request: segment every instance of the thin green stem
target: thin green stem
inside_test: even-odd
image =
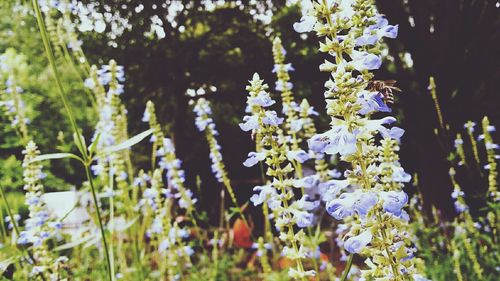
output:
[[[19,227],[18,229],[17,223],[15,219],[11,208],[6,198],[6,195],[4,191],[3,186],[0,185],[0,189],[1,195],[7,210],[7,212],[10,218],[10,221],[17,236],[21,235],[20,234]]]
[[[7,237],[8,234],[3,221],[0,222],[2,233],[2,241],[5,241],[3,240],[8,238]],[[3,208],[0,207],[0,218],[3,219],[4,217],[3,212]]]
[[[110,262],[111,262],[109,267],[110,271],[110,275],[113,277],[115,276],[114,263],[113,237],[115,225],[114,216],[114,203],[113,188],[114,186],[113,175],[110,171],[109,176],[109,186],[111,190],[111,195],[109,199],[110,205],[110,218],[109,225],[111,225],[111,228],[109,229],[110,233],[110,245],[109,249],[110,253]]]
[[[87,164],[83,167],[85,167],[85,172],[91,188],[91,191],[96,211],[97,218],[103,242],[103,246],[105,250],[106,260],[107,258],[108,276],[110,281],[114,280],[113,276],[111,272],[111,264],[110,255],[107,242],[106,239],[106,235],[102,221],[101,216],[100,210],[94,184],[92,178],[90,174],[89,165]]]
[[[286,195],[287,191],[284,185],[284,181],[283,176],[281,172],[277,173],[278,181],[280,182],[282,187],[280,189],[281,194],[284,195],[282,199],[283,207],[286,211],[289,208],[287,196]],[[291,241],[290,242],[295,253],[299,253],[299,248],[297,242],[295,238],[295,234],[293,229],[293,225],[289,223],[287,226],[288,230],[288,235]],[[304,273],[304,268],[302,260],[299,256],[295,261],[298,269],[300,273]],[[278,151],[278,145],[271,135],[270,137],[271,141],[272,151]],[[276,155],[273,155],[273,163],[280,163]],[[275,171],[282,168],[277,164],[273,164]],[[287,221],[291,221],[290,214],[286,212]],[[300,280],[306,280],[303,275]]]
[[[347,261],[346,266],[340,279],[340,281],[345,281],[347,278],[349,273],[352,266],[353,260],[353,254],[350,254]]]
[[[38,2],[38,0],[32,0],[33,7],[35,11],[37,21],[40,32],[45,50],[47,56],[52,70],[55,77],[56,82],[59,92],[60,97],[62,101],[74,132],[79,136],[80,135],[79,130],[72,112],[67,99],[60,77],[55,61],[55,59],[43,19]],[[87,152],[84,148],[83,141],[77,136],[78,145],[82,148],[81,152],[84,160],[87,160],[88,156]]]

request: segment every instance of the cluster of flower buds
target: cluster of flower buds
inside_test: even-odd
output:
[[[285,59],[286,51],[283,46],[280,38],[276,37],[273,41],[273,49],[274,66],[272,72],[277,74],[277,80],[275,90],[281,92],[281,96],[283,109],[283,113],[285,114],[285,126],[287,130],[295,133],[303,127],[296,124],[292,125],[292,121],[296,120],[297,110],[297,105],[294,100],[292,92],[293,85],[290,81],[290,77],[288,72],[295,70],[291,63],[285,63]]]
[[[209,145],[210,151],[210,158],[212,161],[212,171],[219,183],[223,183],[227,178],[227,174],[223,160],[222,155],[220,151],[221,148],[217,141],[216,137],[219,134],[217,130],[214,122],[211,116],[212,112],[210,104],[206,99],[202,97],[197,100],[193,110],[196,114],[196,118],[195,123],[197,127],[200,132],[205,132],[207,141]]]
[[[462,213],[469,210],[464,198],[464,193],[461,189],[457,182],[456,183],[455,176],[456,172],[454,168],[450,168],[449,173],[451,179],[454,187],[453,191],[451,194],[451,196],[454,201],[454,205],[457,212],[458,213]]]
[[[210,158],[212,161],[212,171],[219,183],[223,183],[227,190],[234,205],[242,217],[244,218],[238,203],[227,172],[220,150],[221,148],[216,138],[219,134],[217,130],[214,122],[211,116],[212,112],[209,101],[202,97],[197,100],[193,110],[196,114],[195,124],[200,132],[205,132],[206,139],[209,145],[210,153]]]
[[[40,181],[46,176],[42,171],[42,165],[34,160],[40,153],[35,143],[31,140],[23,151],[24,156],[23,167],[24,189],[26,192],[26,198],[25,202],[29,210],[29,217],[24,221],[25,229],[20,232],[17,242],[24,245],[31,244],[33,253],[33,266],[31,276],[55,277],[58,273],[57,271],[58,265],[54,263],[55,260],[47,247],[47,241],[51,238],[55,236],[61,227],[61,223],[53,220],[42,198],[43,192],[43,186]],[[49,278],[46,280],[54,280]]]
[[[245,161],[244,166],[252,166],[263,160],[268,166],[266,174],[272,178],[271,182],[263,186],[258,186],[254,188],[257,193],[252,196],[251,200],[256,206],[265,202],[273,212],[276,227],[280,233],[280,239],[287,244],[283,250],[284,256],[296,261],[296,267],[289,270],[289,275],[299,280],[317,274],[312,270],[305,270],[302,261],[311,251],[301,244],[305,236],[304,230],[300,230],[295,234],[294,226],[302,228],[312,225],[313,214],[309,211],[316,208],[320,202],[308,202],[308,196],[304,195],[301,199],[291,203],[294,196],[292,189],[293,185],[293,178],[289,176],[293,171],[291,162],[295,159],[288,152],[287,145],[278,143],[278,130],[283,121],[276,112],[267,108],[275,103],[267,92],[268,86],[260,79],[259,74],[255,74],[246,89],[250,93],[247,101],[251,114],[244,117],[240,127],[243,131],[250,131],[261,136],[260,152],[249,152],[249,158]]]
[[[0,55],[0,83],[3,83],[5,87],[0,86],[0,107],[4,109],[6,116],[10,119],[12,127],[18,130],[23,139],[28,139],[28,131],[27,126],[30,122],[30,120],[26,115],[26,106],[21,96],[23,90],[18,81],[26,73],[27,65],[25,56],[19,54],[13,49],[7,49],[4,53]]]
[[[500,155],[496,154],[500,146],[494,142],[491,134],[496,131],[495,126],[491,125],[488,117],[484,117],[481,122],[482,128],[482,133],[476,138],[479,142],[484,141],[484,146],[486,151],[487,161],[483,168],[488,171],[488,175],[487,179],[488,183],[488,191],[487,198],[492,207],[500,201],[500,193],[498,190],[498,179],[497,160],[500,159]],[[484,229],[488,232],[492,232],[493,236],[497,236],[498,227],[497,222],[500,215],[498,209],[492,208],[488,211],[487,218],[488,222],[484,224]],[[477,164],[481,166],[481,162],[479,158],[479,151],[474,134],[476,123],[469,120],[464,126],[468,133],[472,148],[473,154]],[[461,146],[456,149],[458,154],[464,154],[463,149]],[[466,223],[473,220],[471,219],[467,211],[466,216]],[[461,158],[465,158],[465,156],[460,156]],[[457,144],[457,140],[455,140],[455,144]],[[470,222],[467,225],[473,224]]]
[[[479,261],[473,241],[472,239],[478,239],[477,233],[478,234],[476,227],[478,223],[474,223],[470,215],[467,210],[460,214],[463,219],[462,221],[456,220],[453,222],[454,228],[454,240],[452,239],[450,247],[452,250],[457,246],[455,240],[465,249],[464,253],[472,264],[472,268],[479,281],[483,279],[483,269]],[[461,274],[459,268],[455,268],[455,273],[458,279]],[[460,255],[460,251],[455,249],[453,253],[453,259],[456,259],[455,255]]]
[[[492,138],[491,133],[496,131],[496,128],[490,124],[488,117],[484,117],[482,121],[482,125],[483,133],[479,136],[479,140],[484,140],[486,151],[488,164],[483,167],[489,171],[488,178],[489,187],[488,190],[489,195],[493,200],[494,203],[500,201],[500,193],[498,190],[498,184],[497,180],[498,176],[497,165],[497,160],[500,159],[500,156],[495,153],[500,147],[498,144],[494,143]]]
[[[302,5],[302,19],[293,25],[297,32],[309,32],[314,30],[319,37],[325,39],[320,44],[320,51],[327,53],[334,58],[334,63],[327,60],[320,66],[320,70],[332,73],[329,80],[325,84],[326,90],[324,94],[327,105],[327,112],[332,118],[330,131],[314,135],[309,141],[309,146],[314,152],[340,156],[340,160],[350,163],[351,168],[344,172],[345,180],[337,180],[331,184],[330,200],[327,204],[327,211],[336,219],[351,219],[350,228],[344,239],[344,248],[352,254],[357,253],[366,257],[365,263],[369,267],[361,272],[364,279],[386,278],[390,280],[426,280],[418,272],[413,258],[415,249],[412,245],[408,224],[408,216],[403,209],[409,199],[402,189],[404,183],[409,181],[410,177],[401,167],[396,153],[399,149],[398,142],[404,131],[396,127],[389,128],[385,126],[396,121],[394,117],[388,116],[378,119],[370,119],[376,112],[391,112],[385,101],[390,99],[391,89],[380,81],[372,81],[373,75],[370,71],[380,68],[382,61],[382,37],[396,38],[398,26],[389,25],[387,19],[378,13],[373,1],[350,0],[316,1],[303,0]],[[383,140],[377,143],[379,137]]]
[[[460,166],[465,165],[467,164],[466,159],[465,152],[463,146],[463,139],[461,134],[459,133],[458,133],[454,141],[454,145],[457,156],[458,154],[459,160],[458,165]]]
[[[477,165],[480,165],[480,160],[478,147],[476,139],[474,136],[475,129],[476,123],[472,121],[468,121],[465,125],[464,123],[464,130],[465,128],[469,137],[469,141],[470,141],[473,153],[474,159],[476,161]]]
[[[127,126],[126,115],[127,113],[122,104],[119,97],[123,91],[123,85],[119,83],[124,81],[124,75],[123,66],[117,65],[115,61],[111,60],[109,65],[105,65],[98,69],[93,65],[90,72],[90,78],[85,79],[85,86],[93,91],[97,105],[99,118],[94,135],[93,141],[98,141],[97,146],[97,151],[116,144],[123,141],[127,138]],[[123,162],[123,159],[118,159],[120,155],[115,154],[113,155],[99,155],[97,163],[91,167],[95,175],[102,175],[109,172],[121,179],[125,180],[128,176],[122,165],[118,167],[113,167]]]

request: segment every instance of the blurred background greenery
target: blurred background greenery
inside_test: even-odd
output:
[[[252,139],[237,126],[244,114],[246,95],[245,86],[253,73],[258,72],[273,89],[275,77],[271,70],[273,66],[271,42],[275,36],[280,36],[287,51],[287,61],[292,63],[297,71],[291,73],[295,96],[307,98],[319,112],[318,125],[321,131],[329,125],[324,110],[323,84],[328,77],[317,68],[323,59],[318,53],[317,38],[296,33],[291,26],[300,18],[300,7],[283,1],[243,1],[225,1],[226,5],[213,10],[203,9],[200,1],[167,1],[183,6],[182,12],[177,14],[174,26],[164,22],[165,37],[160,39],[150,33],[150,19],[154,14],[164,19],[169,16],[169,10],[160,7],[166,1],[150,0],[136,13],[137,1],[113,0],[105,3],[133,26],[111,40],[108,34],[82,33],[83,48],[91,64],[102,65],[113,59],[125,67],[126,79],[123,100],[127,107],[131,134],[142,132],[147,127],[141,120],[147,99],[155,102],[159,119],[176,142],[178,157],[183,160],[189,186],[196,186],[197,175],[203,181],[203,188],[198,195],[205,210],[217,212],[216,208],[210,208],[218,196],[213,190],[218,185],[211,175],[208,146],[196,128],[186,89],[215,86],[217,91],[206,96],[213,104],[214,118],[220,132],[219,140],[227,167],[239,200],[243,204],[250,197],[255,180],[259,177],[259,169],[248,169],[241,164],[252,149]],[[494,124],[500,125],[499,97],[500,79],[499,57],[500,45],[500,5],[497,1],[449,0],[380,0],[376,3],[392,24],[399,24],[399,38],[388,42],[390,56],[375,78],[381,80],[396,79],[403,93],[398,95],[393,110],[397,113],[400,126],[406,130],[402,145],[402,163],[408,172],[417,174],[426,205],[436,204],[449,217],[454,213],[450,195],[452,188],[448,175],[448,162],[454,136],[467,120],[479,121],[486,114]],[[23,82],[31,119],[30,130],[43,153],[53,152],[71,141],[71,135],[58,132],[70,132],[54,82],[50,74],[34,17],[12,12],[10,1],[0,3],[0,54],[10,47],[29,58],[29,70]],[[0,112],[0,183],[9,190],[21,190],[21,146],[4,115]],[[61,63],[63,77],[80,125],[90,137],[97,117],[81,81],[68,64]],[[47,190],[65,190],[82,182],[83,175],[67,160],[53,163],[48,172]],[[483,198],[472,194],[485,194],[479,177],[470,173],[463,173],[462,186],[476,212]],[[427,88],[430,75],[436,78],[438,99],[449,130],[436,130],[439,126],[434,103]],[[148,165],[147,145],[134,147],[134,161],[139,167]],[[262,10],[272,12],[266,20],[256,19],[255,14]]]

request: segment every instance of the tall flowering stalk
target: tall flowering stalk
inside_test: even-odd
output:
[[[284,134],[277,140],[289,146],[287,156],[295,169],[294,187],[300,188],[303,195],[306,194],[306,189],[311,189],[326,182],[330,178],[327,172],[328,167],[322,154],[318,154],[311,151],[307,152],[300,147],[306,146],[306,140],[316,133],[316,128],[312,116],[317,116],[318,114],[308,102],[307,99],[303,99],[300,105],[296,102],[292,91],[293,84],[290,80],[289,72],[294,71],[292,64],[285,62],[286,51],[283,46],[280,38],[276,37],[273,41],[273,50],[274,66],[272,72],[276,73],[277,79],[275,90],[281,92],[281,98],[282,112],[285,116],[282,126],[282,130],[278,130],[278,134]],[[314,157],[315,165],[315,174],[304,177],[303,169],[302,167],[305,162]],[[311,255],[319,258],[319,246],[316,239],[313,239],[312,232],[308,229],[309,241],[308,247],[312,249]],[[313,259],[314,269],[318,270],[317,260]]]
[[[283,126],[284,136],[280,136],[281,142],[290,144],[289,155],[296,170],[295,173],[297,178],[302,178],[303,174],[302,169],[302,164],[310,158],[309,154],[300,148],[302,141],[299,134],[303,131],[306,120],[299,115],[302,109],[295,101],[292,91],[293,85],[290,79],[288,72],[295,71],[291,63],[285,63],[285,59],[286,51],[281,42],[281,38],[277,37],[273,40],[273,56],[275,64],[272,72],[276,73],[277,79],[275,90],[281,92],[282,111],[285,116],[282,128]],[[311,107],[311,111],[307,112],[309,115],[317,113]],[[282,133],[281,129],[278,133]]]
[[[159,158],[158,165],[161,172],[165,171],[167,180],[173,196],[178,200],[179,207],[186,210],[187,214],[191,217],[194,211],[194,204],[198,201],[194,197],[192,191],[185,187],[185,174],[181,167],[182,161],[177,158],[174,145],[171,139],[165,137],[157,120],[153,102],[148,101],[147,104],[142,121],[144,122],[148,122],[150,127],[154,130],[151,140],[153,143],[153,160],[152,164],[154,169],[156,165],[155,159]]]
[[[165,189],[163,185],[161,169],[156,169],[153,173],[151,180],[151,187],[144,191],[144,197],[153,213],[153,220],[146,234],[151,239],[152,243],[156,246],[157,252],[162,258],[165,258],[165,262],[160,262],[161,275],[167,274],[169,280],[178,280],[183,273],[183,269],[191,265],[190,257],[193,253],[191,247],[185,244],[183,239],[188,237],[188,231],[179,227],[172,216],[172,211],[174,195],[171,189]]]
[[[460,161],[459,160],[458,165],[463,165],[467,166],[467,164],[464,150],[463,145],[463,139],[461,134],[459,133],[457,133],[457,135],[454,141],[454,145],[456,153],[459,157]]]
[[[128,188],[129,178],[131,172],[131,162],[129,150],[123,150],[109,154],[104,152],[105,148],[121,143],[128,139],[127,113],[119,97],[123,92],[124,87],[121,83],[125,80],[124,67],[119,65],[112,59],[108,65],[103,65],[99,70],[94,66],[91,67],[89,78],[85,80],[85,86],[93,90],[98,110],[99,117],[93,137],[93,141],[97,142],[96,147],[96,164],[91,167],[95,176],[99,176],[101,182],[104,186],[104,190],[110,195],[114,194],[114,185],[116,182],[117,192],[121,200],[117,200],[117,203],[121,203],[130,204],[130,196]],[[121,210],[127,209],[123,204],[119,206]],[[113,195],[109,199],[113,201]]]
[[[93,141],[97,141],[97,151],[98,151],[124,141],[121,128],[118,125],[118,120],[121,119],[124,113],[119,96],[123,91],[123,85],[119,84],[124,80],[123,66],[118,66],[114,60],[111,60],[109,65],[104,65],[98,70],[94,65],[91,69],[89,78],[85,81],[85,86],[93,90],[99,111],[98,113],[99,117],[93,137]],[[101,175],[112,170],[113,166],[118,164],[121,151],[112,155],[107,155],[101,152],[97,158],[97,164],[91,167],[95,175]],[[126,173],[122,168],[121,171],[112,171],[113,175],[119,172]],[[127,178],[127,175],[121,174],[118,178]]]
[[[499,145],[494,143],[491,136],[491,132],[495,132],[496,128],[490,124],[488,117],[485,116],[482,120],[482,128],[483,134],[479,138],[484,141],[487,155],[487,160],[488,164],[484,167],[489,171],[488,178],[488,197],[492,198],[492,201],[496,202],[500,201],[500,192],[498,192],[498,185],[497,178],[498,178],[497,163],[496,162],[499,157],[496,154],[495,150],[500,149]]]
[[[196,226],[196,222],[193,216],[195,204],[197,200],[191,191],[185,187],[185,174],[181,167],[182,162],[176,156],[174,144],[171,139],[165,137],[157,120],[154,103],[148,100],[142,121],[148,122],[150,127],[154,130],[151,140],[153,143],[153,168],[156,167],[156,159],[158,159],[158,167],[154,169],[153,175],[151,179],[151,188],[144,190],[142,202],[148,202],[154,213],[154,217],[151,225],[147,233],[147,235],[157,240],[158,253],[168,262],[162,262],[160,268],[162,273],[165,271],[170,280],[175,280],[182,279],[183,269],[191,265],[191,261],[190,256],[195,252],[182,240],[188,237],[188,231],[179,227],[173,216],[174,210],[174,202],[176,202],[181,209],[184,209],[187,215]],[[166,172],[166,179],[168,184],[168,188],[163,188],[162,174]]]
[[[297,122],[297,104],[294,100],[292,91],[293,85],[290,81],[290,77],[288,72],[295,70],[291,63],[285,63],[285,59],[286,51],[283,46],[280,38],[276,37],[273,41],[273,49],[274,66],[272,72],[277,74],[277,80],[275,89],[281,93],[281,97],[283,109],[282,110],[285,115],[284,126],[288,133],[294,136],[291,143],[298,148],[298,144],[295,135],[301,127],[293,123]]]
[[[500,193],[498,190],[498,180],[497,159],[500,159],[500,156],[496,154],[495,150],[499,150],[499,145],[494,143],[492,138],[491,133],[496,131],[495,126],[491,125],[489,119],[485,116],[482,120],[482,129],[483,133],[479,138],[484,140],[486,151],[488,164],[484,168],[488,170],[488,193],[487,197],[493,205],[499,204],[500,200]],[[487,218],[492,231],[493,241],[498,242],[498,227],[497,223],[500,215],[500,211],[498,207],[497,207],[487,213]]]
[[[320,51],[330,54],[334,59],[334,63],[327,60],[320,66],[320,70],[331,73],[331,77],[325,84],[326,90],[324,94],[327,105],[327,112],[332,118],[330,131],[313,136],[309,141],[309,146],[314,152],[335,155],[340,153],[340,159],[350,164],[351,168],[344,172],[346,178],[342,184],[333,186],[338,197],[327,203],[327,211],[338,220],[352,218],[351,227],[345,237],[344,248],[352,254],[360,254],[366,258],[365,263],[369,267],[361,272],[365,279],[384,278],[391,280],[426,280],[418,273],[413,256],[412,236],[409,231],[408,216],[403,209],[409,199],[402,189],[404,183],[411,179],[399,164],[397,155],[399,139],[403,133],[402,129],[395,127],[390,129],[384,126],[397,121],[394,117],[389,116],[379,119],[372,119],[372,115],[377,112],[391,112],[384,100],[387,91],[373,86],[371,70],[379,69],[381,62],[382,37],[396,38],[398,27],[389,25],[387,20],[377,12],[373,1],[358,0],[320,1],[302,1],[302,17],[300,22],[293,24],[297,32],[309,32],[314,30],[320,38],[325,38],[320,44]],[[377,142],[379,135],[383,140]]]
[[[29,138],[27,125],[28,125],[30,121],[26,113],[26,106],[21,95],[23,91],[19,80],[23,78],[26,74],[27,68],[26,58],[22,55],[17,53],[14,49],[7,49],[6,52],[0,55],[0,81],[3,85],[0,86],[0,106],[4,111],[11,122],[11,125],[19,134],[25,145]]]
[[[467,131],[472,148],[474,159],[476,162],[476,164],[480,165],[480,161],[478,147],[477,142],[473,134],[474,134],[476,123],[472,121],[468,121],[465,125],[464,123],[464,127]]]
[[[276,228],[281,232],[279,237],[286,245],[283,250],[283,254],[296,262],[296,267],[289,270],[289,275],[293,278],[303,280],[316,274],[313,270],[304,269],[303,259],[307,257],[309,250],[301,244],[306,235],[302,229],[295,233],[294,226],[301,228],[309,226],[312,222],[313,215],[307,211],[317,208],[317,202],[309,202],[306,194],[299,200],[292,203],[294,195],[291,189],[293,185],[293,177],[289,175],[294,171],[287,155],[287,146],[278,142],[278,130],[283,121],[275,112],[266,108],[276,103],[270,97],[267,91],[268,85],[263,83],[258,74],[255,74],[246,89],[250,93],[247,102],[252,114],[244,117],[244,122],[240,124],[240,128],[245,131],[252,131],[252,134],[261,134],[261,152],[249,152],[249,158],[243,163],[247,166],[252,166],[263,160],[268,166],[266,174],[272,178],[271,182],[263,186],[258,186],[254,188],[257,193],[252,196],[251,200],[256,206],[265,202],[273,212]]]
[[[40,181],[45,176],[42,170],[42,165],[38,162],[34,162],[35,158],[40,155],[40,153],[35,143],[31,140],[23,151],[24,156],[23,167],[24,189],[26,192],[26,204],[29,210],[29,216],[25,221],[25,229],[21,231],[17,241],[20,244],[24,245],[28,244],[32,245],[33,261],[30,278],[48,280],[58,280],[60,273],[60,265],[68,259],[64,257],[55,258],[48,248],[47,243],[49,239],[55,236],[62,224],[51,219],[49,212],[42,199],[43,191],[43,186]]]
[[[483,279],[483,270],[480,264],[473,245],[472,244],[471,235],[474,239],[478,239],[478,231],[474,222],[469,212],[469,208],[464,199],[464,192],[460,188],[454,177],[456,173],[452,167],[449,173],[454,186],[454,190],[451,195],[454,200],[454,203],[456,210],[459,215],[460,221],[456,219],[454,222],[454,232],[455,238],[459,239],[465,249],[465,251],[473,265],[473,270],[479,279]],[[454,241],[452,241],[451,248],[457,251],[456,246]],[[455,269],[455,273],[457,274],[457,278],[460,278],[461,273]],[[457,253],[453,253],[453,260],[457,259]]]
[[[217,130],[214,122],[211,116],[212,112],[209,101],[202,97],[197,100],[193,110],[197,114],[195,122],[199,131],[205,133],[205,137],[209,145],[210,151],[210,158],[212,161],[212,170],[218,182],[224,184],[236,209],[241,217],[245,222],[248,225],[244,216],[238,203],[227,172],[220,150],[221,148],[216,138],[219,134]]]

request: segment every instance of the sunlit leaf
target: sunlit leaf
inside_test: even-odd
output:
[[[46,160],[59,159],[72,158],[77,160],[82,161],[82,159],[76,155],[75,155],[71,153],[54,153],[50,154],[46,154],[40,155],[36,157],[31,161],[34,162],[42,161]]]
[[[153,129],[149,129],[149,130],[143,132],[119,144],[112,146],[108,147],[102,151],[107,154],[115,152],[132,147],[134,145],[140,142],[148,136],[154,131]]]

